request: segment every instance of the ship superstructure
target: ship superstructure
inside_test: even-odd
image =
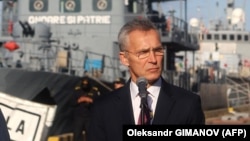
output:
[[[194,62],[190,61],[190,65],[194,65],[195,67],[212,68],[216,71],[224,71],[225,75],[238,75],[248,77],[250,73],[246,71],[249,67],[250,56],[248,52],[249,52],[250,38],[250,32],[245,30],[245,12],[243,8],[235,7],[235,3],[234,0],[227,0],[227,8],[225,9],[226,13],[225,19],[215,19],[209,22],[208,26],[201,20],[198,18],[192,18],[190,21],[190,25],[196,28],[196,31],[190,31],[198,33],[200,49],[196,52]],[[244,69],[244,71],[241,70]]]
[[[197,38],[187,33],[188,23],[171,15],[165,15],[152,8],[154,3],[173,1],[174,0],[147,0],[143,1],[131,0],[124,0],[120,1],[110,0],[95,0],[91,1],[71,0],[22,0],[22,2],[15,0],[13,5],[6,5],[10,1],[3,1],[3,6],[5,4],[7,9],[13,13],[11,18],[12,30],[3,32],[2,36],[10,35],[4,42],[12,39],[18,43],[19,48],[11,52],[5,51],[2,57],[5,65],[11,67],[15,66],[17,61],[22,62],[24,68],[30,69],[35,71],[40,70],[55,72],[62,72],[75,75],[81,75],[87,71],[100,78],[109,81],[113,81],[116,77],[121,76],[126,78],[127,69],[120,64],[117,55],[119,51],[116,40],[119,29],[126,21],[136,17],[140,18],[141,16],[150,18],[159,28],[162,34],[163,45],[168,47],[165,60],[165,71],[170,70],[175,70],[174,62],[175,52],[183,50],[198,50]],[[2,29],[4,30],[7,25],[11,26],[6,22]],[[4,11],[4,15],[10,15],[9,12]]]
[[[199,50],[195,51],[193,56],[189,58],[188,67],[189,67],[195,70],[194,74],[198,76],[193,86],[193,88],[200,94],[203,101],[203,106],[204,110],[212,110],[221,108],[235,108],[240,106],[245,105],[249,106],[250,96],[249,82],[250,70],[249,72],[250,64],[249,66],[250,56],[249,52],[250,48],[250,32],[245,29],[245,12],[243,8],[235,7],[235,0],[227,0],[226,14],[225,19],[215,19],[209,22],[208,26],[199,18],[194,18],[190,19],[190,25],[194,27],[191,33],[197,33],[199,40]],[[219,4],[217,1],[216,8],[217,8]]]

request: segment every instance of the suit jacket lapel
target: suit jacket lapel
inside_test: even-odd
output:
[[[129,82],[125,84],[125,85],[121,90],[119,94],[120,98],[120,106],[119,104],[120,108],[119,109],[121,110],[122,122],[125,124],[135,124],[134,119],[132,104],[131,99],[129,84],[130,86],[130,80]]]
[[[161,88],[158,99],[155,111],[153,122],[152,124],[163,124],[163,123],[167,124],[167,120],[171,111],[172,107],[174,106],[175,100],[172,96],[173,94],[171,90],[171,89],[170,85],[165,82],[163,78]]]

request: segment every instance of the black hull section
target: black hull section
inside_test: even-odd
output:
[[[76,76],[71,76],[64,74],[53,73],[49,72],[35,71],[30,71],[17,69],[0,68],[0,91],[13,96],[28,100],[45,104],[53,105],[57,105],[57,109],[53,124],[48,133],[49,136],[54,135],[71,132],[72,127],[72,111],[70,104],[70,100],[72,92],[75,86],[79,81],[80,77]],[[97,80],[92,79],[94,85],[97,86],[102,94],[106,93],[112,90],[108,87]]]

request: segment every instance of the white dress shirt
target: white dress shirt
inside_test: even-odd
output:
[[[130,86],[130,90],[132,103],[134,116],[135,123],[137,124],[139,117],[141,109],[140,108],[141,99],[139,95],[138,94],[139,92],[138,87],[135,82],[131,81]],[[160,90],[160,88],[162,80],[160,79],[158,79],[154,84],[147,89],[148,93],[149,91],[148,100],[148,104],[153,114],[153,118],[154,116],[155,110],[159,94]]]

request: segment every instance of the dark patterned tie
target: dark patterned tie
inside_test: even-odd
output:
[[[150,124],[152,117],[151,111],[148,105],[147,100],[146,101],[141,103],[140,107],[141,109],[138,121],[138,125],[150,125]]]

